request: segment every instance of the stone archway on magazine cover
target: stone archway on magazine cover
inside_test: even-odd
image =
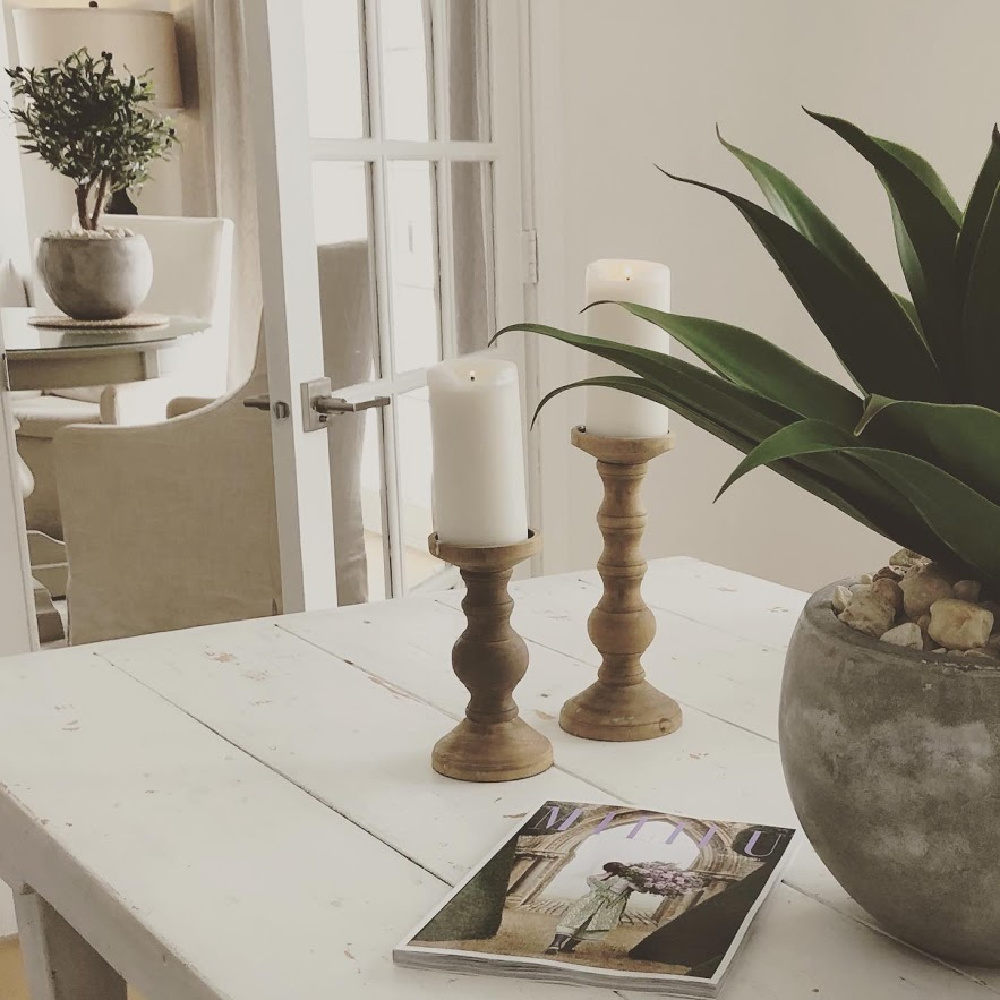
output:
[[[638,824],[644,821],[683,823],[681,833],[699,846],[699,853],[692,868],[707,877],[706,888],[679,898],[665,898],[652,919],[657,922],[673,917],[723,890],[729,884],[757,869],[758,862],[733,851],[733,840],[745,825],[734,823],[716,823],[647,810],[635,809],[619,809],[608,822],[609,806],[585,806],[578,818],[564,830],[559,827],[534,834],[522,834],[519,838],[508,886],[507,905],[543,908],[544,891],[564,867],[571,862],[579,845],[598,830]],[[570,803],[562,804],[550,803],[555,807],[579,808]],[[710,839],[704,840],[711,829],[713,833]]]

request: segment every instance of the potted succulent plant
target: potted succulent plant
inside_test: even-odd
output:
[[[19,142],[25,152],[37,155],[51,168],[74,182],[77,214],[72,229],[47,233],[40,241],[37,265],[46,290],[54,303],[71,317],[87,320],[114,319],[128,315],[142,304],[152,283],[152,259],[145,239],[127,230],[103,227],[101,217],[108,199],[117,190],[142,186],[152,161],[165,157],[177,139],[171,121],[152,111],[153,87],[147,75],[116,74],[111,53],[105,52],[96,59],[83,48],[51,68],[7,70],[16,102],[11,114],[20,127]]]
[[[904,547],[886,568],[821,590],[808,601],[788,649],[780,702],[779,735],[785,777],[803,829],[838,882],[894,935],[948,959],[1000,966],[1000,659],[1000,443],[1000,133],[995,132],[964,212],[929,163],[906,147],[871,136],[845,119],[811,114],[869,161],[888,195],[899,254],[911,298],[895,294],[842,233],[792,181],[775,167],[722,140],[757,182],[771,210],[719,187],[677,177],[726,198],[745,218],[838,356],[854,387],[829,379],[756,334],[732,325],[617,303],[669,332],[708,366],[542,326],[516,326],[575,345],[628,369],[619,376],[585,380],[659,401],[746,454],[723,488],[763,464]]]

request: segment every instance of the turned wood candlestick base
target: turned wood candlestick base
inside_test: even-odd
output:
[[[648,683],[640,660],[656,634],[656,619],[641,596],[641,583],[648,566],[641,554],[641,539],[648,518],[641,502],[641,487],[649,461],[674,447],[672,435],[652,438],[612,438],[589,434],[580,426],[572,431],[572,444],[595,458],[606,491],[596,519],[604,539],[604,549],[597,566],[604,585],[604,594],[588,620],[588,634],[603,658],[596,683],[564,704],[559,721],[561,728],[574,735],[600,741],[640,741],[671,733],[681,726],[682,714],[677,702]]]
[[[433,555],[459,568],[469,591],[461,604],[469,625],[453,647],[453,670],[471,694],[464,720],[433,747],[432,766],[442,775],[462,780],[482,782],[506,781],[539,774],[553,764],[553,751],[549,740],[522,720],[511,693],[527,671],[529,654],[523,639],[511,628],[510,619],[514,604],[506,588],[515,566],[540,551],[540,536],[532,531],[526,541],[512,545],[480,548],[454,545],[438,541],[436,534],[429,538],[429,550]]]

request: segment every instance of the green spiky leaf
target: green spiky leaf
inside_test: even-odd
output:
[[[942,181],[922,157],[903,146],[873,137],[847,120],[807,111],[812,118],[828,127],[852,146],[874,167],[889,198],[900,260],[927,343],[950,387],[954,389],[962,377],[954,344],[961,317],[961,301],[958,293],[955,254],[961,214]],[[906,392],[886,393],[899,399]]]
[[[795,228],[754,203],[724,189],[696,180],[663,172],[672,179],[711,191],[729,200],[745,218],[861,390],[900,398],[910,394],[917,398],[942,401],[948,398],[943,379],[923,340],[892,295],[888,299],[859,284]],[[872,338],[868,332],[875,324],[880,336]]]
[[[863,412],[863,401],[849,390],[804,364],[787,352],[754,333],[732,325],[695,317],[682,316],[627,302],[616,302],[618,306],[666,331],[691,351],[714,371],[735,384],[751,390],[801,416],[825,419],[847,428],[853,427]],[[595,302],[588,309],[606,303]]]
[[[1000,507],[965,484],[929,462],[903,452],[866,446],[839,428],[821,421],[803,420],[780,430],[763,442],[740,463],[720,490],[720,495],[742,476],[758,467],[810,455],[833,453],[854,457],[906,495],[934,534],[951,554],[951,561],[972,568],[980,578],[992,581],[1000,578]]]

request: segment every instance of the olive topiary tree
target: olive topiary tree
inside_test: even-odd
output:
[[[100,229],[101,216],[108,198],[116,190],[140,186],[148,177],[150,163],[164,157],[178,140],[171,120],[153,111],[154,88],[148,71],[137,77],[126,69],[122,77],[116,74],[109,51],[94,59],[85,48],[70,55],[55,66],[39,69],[19,67],[7,71],[15,99],[22,99],[10,112],[23,131],[17,136],[23,151],[37,155],[55,171],[75,182],[78,225],[87,232]]]

